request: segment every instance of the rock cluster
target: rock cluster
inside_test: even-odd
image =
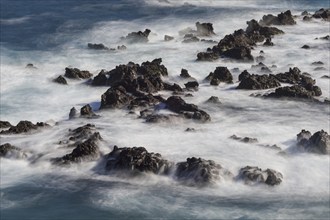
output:
[[[12,125],[8,128],[10,129],[0,131],[0,134],[14,134],[27,133],[38,129],[38,128],[50,126],[47,124],[42,122],[38,122],[35,124],[29,121],[21,121],[15,126]]]
[[[309,131],[303,130],[298,134],[297,135],[297,145],[305,150],[305,151],[314,153],[330,155],[330,136],[328,133],[323,130],[317,132],[312,135]]]

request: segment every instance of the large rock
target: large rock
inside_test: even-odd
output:
[[[218,181],[222,178],[230,177],[233,175],[229,171],[225,169],[220,165],[211,160],[204,160],[206,159],[191,157],[193,158],[189,158],[184,162],[177,163],[176,168],[175,176],[178,180],[183,182],[188,185],[192,185],[203,186],[214,183]]]
[[[148,38],[149,35],[151,31],[148,29],[146,29],[142,32],[143,31],[133,32],[130,33],[123,39],[129,43],[147,43],[149,41]]]
[[[213,24],[211,23],[204,23],[196,22],[196,24],[197,32],[198,36],[210,36],[215,35],[213,27]]]
[[[317,18],[317,19],[321,18],[327,21],[330,21],[330,8],[327,9],[321,8],[312,15],[313,18]]]
[[[197,105],[191,104],[186,103],[181,97],[177,96],[172,96],[168,98],[165,103],[166,103],[168,109],[176,113],[183,115],[185,118],[198,120],[203,122],[210,121],[211,119],[211,117],[204,111],[199,109]]]
[[[221,82],[229,83],[233,83],[233,77],[231,73],[228,69],[227,67],[216,67],[215,71],[210,73],[206,78],[206,79],[211,81],[211,85],[216,85]],[[212,83],[212,81],[215,82],[215,81],[218,83]]]
[[[321,89],[317,86],[313,86],[309,89],[311,90],[305,88],[305,87],[298,85],[294,85],[292,86],[287,86],[278,88],[273,92],[269,94],[265,95],[265,97],[282,98],[282,97],[286,98],[313,99],[314,99],[314,96],[319,96],[322,94]]]
[[[67,154],[62,157],[52,159],[52,162],[57,165],[63,165],[73,163],[77,163],[85,161],[92,161],[97,160],[100,156],[99,148],[97,144],[97,143],[101,138],[99,133],[95,132],[90,138],[83,142],[78,144],[73,150],[70,154]]]
[[[5,121],[0,121],[0,129],[7,128],[8,128],[12,126],[10,123],[11,122]]]
[[[26,158],[27,156],[21,149],[11,145],[12,144],[6,143],[1,145],[0,146],[0,157],[13,158],[17,159]]]
[[[311,152],[321,154],[325,154],[330,155],[330,135],[326,132],[323,130],[317,132],[312,135],[309,131],[302,130],[298,135],[297,133],[297,145],[300,147],[304,148],[307,152]]]
[[[164,159],[160,154],[156,153],[151,153],[147,151],[144,147],[137,147],[129,148],[127,147],[123,148],[119,148],[115,145],[113,149],[107,156],[106,170],[113,171],[123,171],[140,172],[144,172],[158,174],[169,174],[172,166],[172,163]]]
[[[75,79],[87,79],[93,76],[89,71],[82,71],[77,68],[65,68],[65,74],[64,76],[68,78]]]
[[[265,25],[292,25],[296,24],[290,10],[287,10],[287,11],[283,13],[283,12],[279,14],[276,16],[270,14],[266,15],[265,14],[260,22],[260,24]]]
[[[41,127],[50,126],[47,124],[42,122],[38,122],[35,124],[29,121],[20,121],[16,126],[12,126],[7,130],[2,130],[0,133],[1,134],[15,134],[31,132],[31,131],[36,130]]]
[[[101,97],[101,102],[100,109],[107,108],[121,108],[129,104],[132,99],[133,101],[133,97],[127,93],[125,88],[121,86],[118,87],[112,88],[111,88],[106,91]]]
[[[247,166],[245,167],[240,169],[239,174],[237,178],[242,180],[247,184],[252,184],[250,185],[257,184],[266,184],[272,186],[278,185],[282,182],[283,176],[281,173],[271,169],[261,170],[260,168],[256,167]]]
[[[266,89],[273,88],[281,86],[281,85],[277,79],[272,75],[259,75],[249,74],[246,70],[239,75],[239,80],[241,81],[237,87],[236,89],[244,89],[253,90]]]

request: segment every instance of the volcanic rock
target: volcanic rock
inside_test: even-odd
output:
[[[216,67],[215,71],[210,73],[206,78],[206,80],[210,80],[212,82],[212,80],[216,79],[217,82],[233,83],[233,79],[232,75],[228,69],[227,67]],[[213,85],[217,85],[213,83],[211,84]]]
[[[263,25],[292,25],[296,24],[290,10],[287,10],[287,11],[283,13],[283,12],[279,14],[276,16],[270,14],[266,15],[264,15],[262,19],[259,23]]]
[[[130,33],[124,38],[123,39],[129,43],[147,43],[149,41],[148,38],[149,35],[151,31],[149,29],[145,29],[145,31],[144,32],[140,31],[136,32],[132,32]]]
[[[186,89],[190,89],[197,90],[199,86],[199,83],[196,81],[190,81],[184,84],[186,88]]]
[[[243,71],[239,76],[239,80],[241,81],[239,84],[236,89],[244,89],[253,90],[266,89],[273,88],[281,86],[281,85],[277,79],[272,75],[259,75],[249,74],[247,71]]]
[[[204,23],[196,22],[196,24],[197,32],[198,36],[210,36],[215,35],[213,27],[213,24],[211,23]]]
[[[129,147],[120,148],[116,147],[118,146],[114,146],[113,150],[109,153],[107,157],[106,170],[111,171],[118,171],[141,172],[148,172],[156,174],[169,174],[172,166],[172,163],[162,158],[161,154],[155,153],[150,153],[143,147],[138,147],[128,148]]]
[[[1,145],[0,146],[0,157],[13,158],[18,159],[22,158],[26,158],[27,156],[21,149],[11,145],[12,144],[6,143]]]
[[[193,158],[189,158],[184,162],[177,163],[176,167],[175,177],[180,181],[188,185],[192,185],[203,186],[208,185],[214,183],[222,178],[230,177],[233,175],[229,171],[224,169],[221,165],[216,163],[212,160],[204,160],[206,159],[191,157]]]
[[[20,121],[16,126],[12,126],[7,130],[2,130],[0,133],[1,134],[14,134],[25,133],[29,132],[33,130],[37,130],[40,127],[50,126],[48,124],[41,122],[37,122],[37,124],[33,124],[32,122],[28,121]]]
[[[101,50],[108,50],[110,49],[103,44],[102,43],[98,44],[88,43],[87,45],[88,49]]]
[[[61,75],[59,76],[55,79],[52,81],[60,84],[67,85],[68,84],[65,78]]]
[[[0,129],[7,128],[8,128],[12,126],[10,123],[11,122],[5,121],[0,121]]]
[[[330,155],[330,135],[326,132],[323,130],[317,132],[312,135],[309,131],[303,130],[298,134],[297,135],[297,144],[298,146],[303,148],[308,152],[316,153],[321,154],[326,154]]]
[[[260,184],[258,183],[266,184],[272,186],[278,185],[282,182],[283,176],[280,172],[271,169],[261,170],[260,168],[256,167],[247,166],[245,167],[240,169],[237,179],[241,179],[247,184]]]
[[[165,41],[170,41],[174,39],[174,37],[167,35],[165,35],[164,38]]]
[[[86,71],[82,71],[76,68],[65,68],[65,77],[73,79],[87,79],[93,76],[90,72]]]
[[[230,138],[234,140],[237,140],[241,142],[248,143],[257,143],[258,141],[258,139],[256,138],[244,137],[244,138],[236,136],[237,135],[232,135]]]
[[[180,77],[185,78],[190,78],[191,77],[189,73],[188,74],[188,70],[184,69],[181,69],[181,72]]]
[[[330,21],[330,8],[327,9],[321,8],[312,15],[313,18],[317,18],[317,19],[321,18],[327,21]]]

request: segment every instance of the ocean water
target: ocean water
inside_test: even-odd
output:
[[[188,27],[194,28],[196,21],[213,23],[216,35],[209,39],[218,41],[235,30],[246,27],[246,21],[253,19],[260,20],[264,14],[276,14],[290,9],[295,16],[306,10],[312,13],[318,9],[330,7],[328,0],[246,0],[193,0],[189,1],[169,0],[55,0],[0,0],[1,4],[1,61],[1,97],[0,101],[1,119],[15,124],[21,120],[42,121],[50,123],[52,127],[30,135],[1,135],[1,144],[8,142],[28,152],[28,159],[0,158],[1,168],[0,219],[330,219],[330,156],[317,155],[294,151],[296,136],[303,128],[313,133],[322,129],[330,133],[330,105],[284,100],[270,100],[250,96],[251,93],[261,93],[266,91],[241,91],[233,89],[238,85],[238,75],[245,69],[252,73],[251,65],[256,63],[241,63],[220,59],[214,62],[196,62],[196,54],[214,45],[203,42],[184,44],[178,32]],[[168,160],[179,162],[193,156],[213,160],[237,175],[239,168],[248,165],[274,169],[284,174],[283,182],[275,187],[245,185],[241,182],[222,180],[211,186],[202,188],[185,186],[168,177],[146,174],[139,177],[127,178],[103,174],[99,161],[82,163],[66,167],[52,166],[49,160],[73,151],[62,147],[57,143],[66,135],[68,130],[81,126],[87,123],[94,123],[103,138],[100,148],[103,154],[109,153],[115,145],[122,147],[144,146],[149,151],[158,152]],[[103,69],[110,70],[121,64],[126,64],[130,61],[139,63],[161,57],[170,74],[164,81],[175,82],[182,86],[186,83],[179,76],[182,67],[201,83],[199,91],[184,99],[189,103],[194,103],[211,115],[212,121],[203,124],[187,120],[181,120],[157,124],[147,124],[136,115],[123,110],[99,110],[101,96],[108,87],[90,87],[82,80],[68,80],[69,86],[63,86],[53,83],[52,79],[65,72],[65,67],[71,66],[90,71],[95,75]],[[330,80],[321,77],[330,73],[330,41],[314,40],[330,34],[329,22],[318,20],[307,23],[297,16],[297,25],[278,27],[286,33],[273,38],[274,47],[257,46],[252,52],[255,57],[263,50],[267,59],[263,62],[269,66],[276,65],[275,73],[288,71],[290,67],[296,66],[304,72],[309,72],[323,92],[321,99],[330,98]],[[87,43],[101,43],[113,48],[123,44],[119,37],[147,28],[152,31],[147,44],[127,44],[127,50],[111,52],[88,50]],[[238,72],[232,71],[235,84],[222,84],[215,88],[202,80],[218,66],[225,66],[229,69],[240,68]],[[257,145],[238,142],[229,138],[232,134],[257,138],[261,144],[274,144],[289,152],[287,157]],[[73,106],[78,109],[87,104],[91,105],[101,118],[68,120],[68,112]],[[218,96],[222,105],[209,105],[204,102],[211,96]],[[316,72],[311,64],[316,61],[323,61],[325,69]],[[175,41],[163,42],[164,34],[175,36]],[[304,43],[312,46],[313,50],[301,50]],[[187,127],[194,127],[197,132],[184,132]],[[31,62],[37,69],[24,68]],[[160,92],[165,97],[169,97],[169,92]],[[40,159],[33,156],[41,154]]]

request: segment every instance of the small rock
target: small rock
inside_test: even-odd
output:
[[[164,38],[165,41],[170,41],[174,39],[174,37],[167,35],[165,35]]]
[[[188,74],[188,70],[184,69],[181,69],[181,72],[180,77],[185,78],[190,78],[191,77],[189,73]]]
[[[308,45],[304,45],[300,48],[306,49],[310,49],[310,46]]]
[[[60,84],[67,85],[68,84],[65,78],[61,75],[59,76],[55,79],[52,81]]]
[[[186,89],[190,89],[197,90],[199,86],[199,83],[196,81],[192,81],[188,82],[184,84],[186,88]]]
[[[110,49],[103,44],[102,43],[98,44],[88,43],[87,45],[88,49],[101,50],[108,50]]]
[[[256,184],[261,183],[266,184],[272,186],[278,185],[282,182],[283,176],[281,173],[271,169],[261,170],[260,168],[256,167],[247,166],[245,167],[240,169],[237,179],[241,179],[247,184]]]
[[[120,50],[126,50],[128,48],[124,45],[120,45],[122,46],[117,46],[117,49]]]

